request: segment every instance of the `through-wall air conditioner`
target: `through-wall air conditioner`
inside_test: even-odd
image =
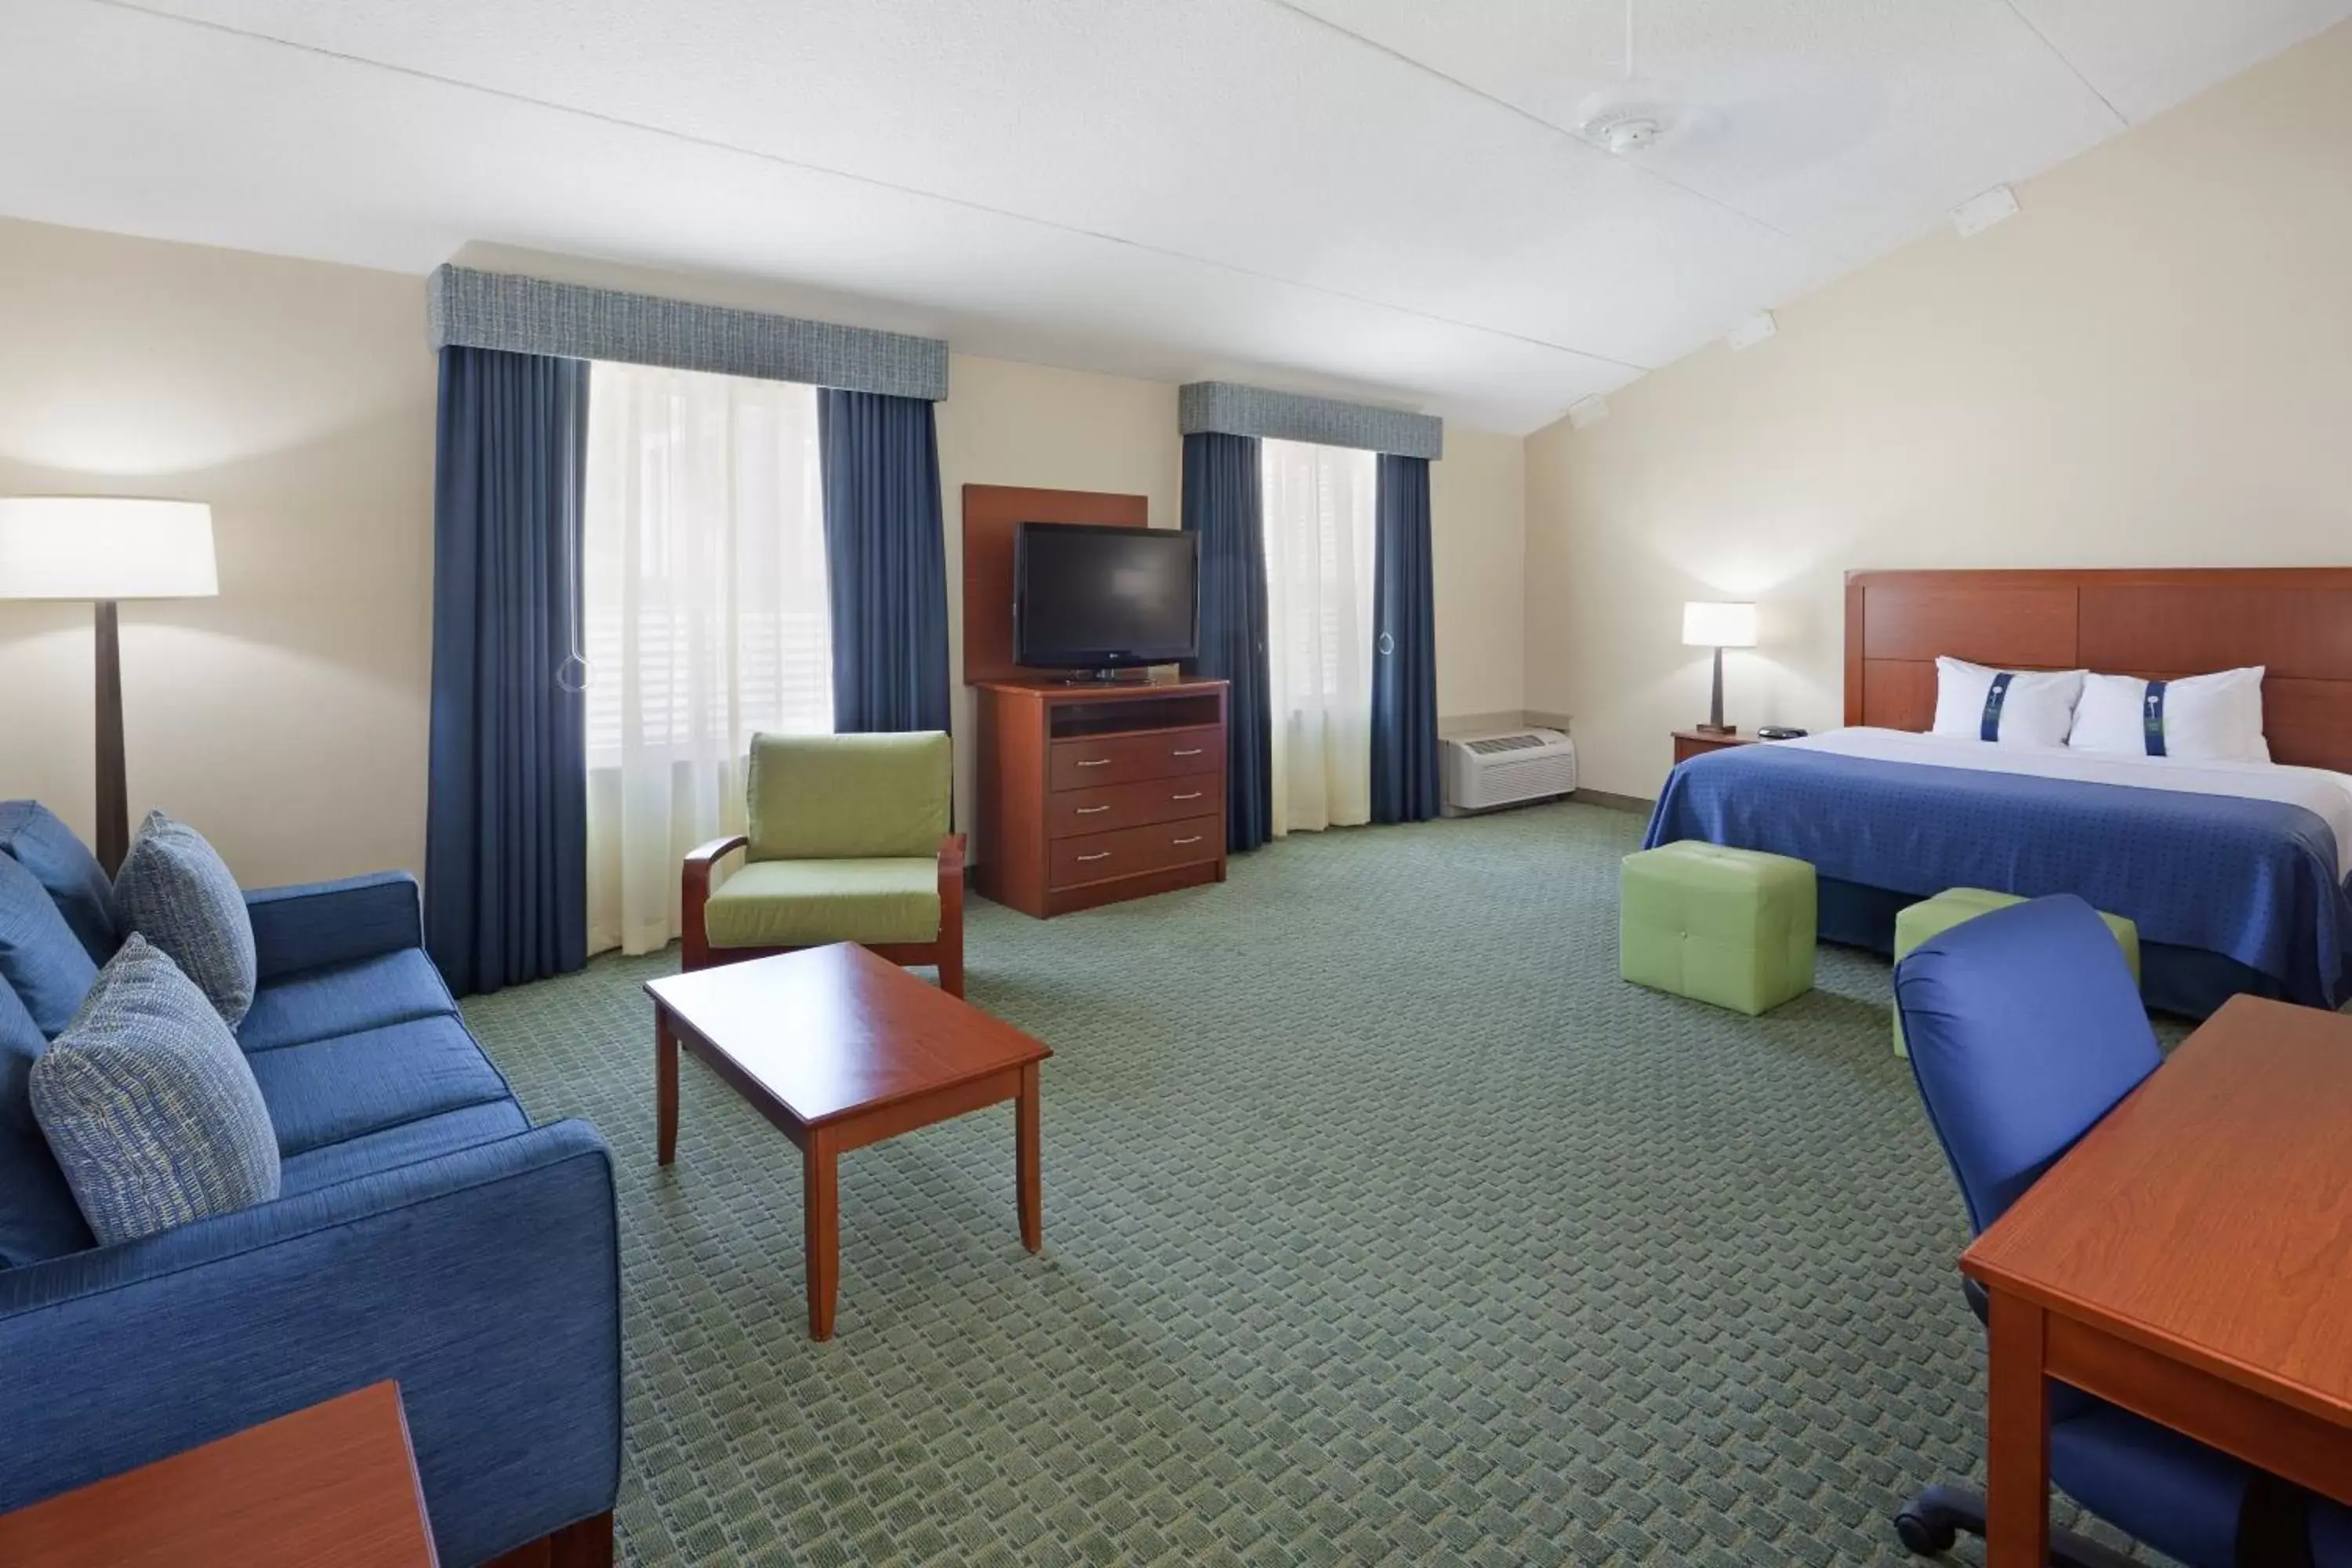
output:
[[[1444,740],[1444,806],[1449,814],[1471,812],[1566,795],[1577,788],[1574,742],[1567,733],[1556,730],[1533,728]]]

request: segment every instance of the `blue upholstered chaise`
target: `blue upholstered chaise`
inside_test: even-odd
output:
[[[421,942],[418,888],[404,873],[247,893],[260,985],[237,1035],[269,1110],[283,1158],[278,1199],[119,1246],[95,1247],[28,1112],[24,1075],[45,1042],[19,984],[83,973],[59,931],[100,963],[117,940],[95,863],[54,817],[25,802],[0,805],[0,848],[43,880],[6,878],[0,911],[0,1510],[13,1509],[383,1379],[399,1384],[441,1562],[460,1568],[530,1546],[530,1561],[608,1563],[622,1426],[616,1222],[609,1153],[594,1129],[576,1120],[533,1128],[464,1025]]]

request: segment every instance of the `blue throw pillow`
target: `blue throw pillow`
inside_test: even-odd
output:
[[[11,987],[0,984],[0,1269],[26,1265],[90,1247],[95,1243],[33,1114],[29,1091],[30,1068],[49,1044]]]
[[[36,800],[0,801],[0,851],[17,861],[42,884],[96,964],[110,959],[121,940],[110,882],[93,854],[56,815]]]
[[[84,1000],[98,968],[47,893],[32,873],[7,856],[0,856],[0,972],[46,1038],[62,1030]]]
[[[112,1245],[273,1199],[279,1194],[281,1171],[274,1128],[249,1065],[213,1004],[167,955],[134,932],[100,973],[83,1008],[32,1065],[29,1091],[35,1115],[79,1209],[100,1245]]]
[[[121,925],[167,954],[212,1002],[232,1030],[244,1019],[257,986],[257,955],[250,918],[241,891],[218,854],[194,829],[152,811],[131,843],[115,880],[115,900]]]

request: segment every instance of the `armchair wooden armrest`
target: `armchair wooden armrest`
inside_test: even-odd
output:
[[[963,954],[963,912],[967,838],[962,833],[949,833],[941,838],[939,858],[939,895],[940,909],[936,963],[941,989],[961,998],[964,990]]]
[[[710,960],[705,927],[705,911],[709,894],[713,871],[719,860],[747,847],[747,837],[739,834],[715,838],[696,847],[686,856],[682,865],[681,897],[681,969],[690,971],[709,966]]]

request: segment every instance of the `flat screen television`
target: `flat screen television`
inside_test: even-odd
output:
[[[1086,524],[1030,522],[1020,524],[1014,543],[1014,658],[1021,665],[1044,668],[1104,669],[1186,660],[1198,655],[1198,536],[1188,531]]]

